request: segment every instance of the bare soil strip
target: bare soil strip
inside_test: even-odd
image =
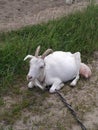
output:
[[[0,31],[4,31],[17,29],[27,25],[31,25],[36,24],[43,22],[47,22],[49,20],[66,15],[77,10],[80,10],[84,8],[89,4],[88,0],[78,0],[78,2],[75,2],[71,5],[66,5],[65,0],[32,0],[0,0]]]

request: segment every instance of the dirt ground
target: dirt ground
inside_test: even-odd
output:
[[[56,94],[49,94],[49,92],[48,91],[44,92],[40,89],[34,88],[30,91],[26,88],[27,84],[24,80],[25,84],[16,84],[16,87],[18,87],[20,92],[20,94],[17,93],[13,95],[9,95],[2,97],[4,102],[4,105],[0,107],[0,114],[1,116],[4,111],[6,115],[6,116],[0,123],[0,130],[81,130],[80,126],[78,124],[68,110],[64,105]],[[63,87],[61,91],[60,89],[60,93],[64,96],[68,103],[70,103],[76,112],[77,112],[78,116],[81,120],[88,130],[98,130],[98,52],[94,52],[94,55],[92,60],[90,60],[90,64],[88,64],[92,71],[92,75],[90,79],[84,79],[81,77],[76,87],[72,88],[73,87],[70,87],[69,83],[65,84],[64,89]],[[30,103],[29,104],[26,108],[20,107],[19,106],[25,103],[27,103],[27,99]],[[13,117],[13,119],[11,114],[11,120],[10,118],[9,120],[11,112],[13,112]],[[15,112],[18,116],[18,118],[16,118]],[[14,105],[15,109],[12,109]],[[8,115],[8,117],[7,118],[7,113]],[[21,110],[20,112],[18,111]]]
[[[87,6],[89,0],[79,0],[73,4],[71,5],[66,5],[65,0],[0,0],[0,31],[5,31],[15,29],[28,25],[39,24],[37,23],[48,21],[48,20],[53,19],[59,17],[63,15],[65,15],[78,9],[81,9]]]
[[[77,9],[81,9],[85,8],[88,4],[89,2],[86,0],[79,0],[71,5],[66,5],[64,0],[10,0],[0,0],[0,31],[4,31],[16,29],[27,25],[31,25],[36,24],[41,22],[45,22],[51,19],[53,19],[59,17],[63,15],[66,15],[76,10]],[[36,106],[35,104],[30,106],[29,109],[23,109],[19,118],[15,121],[13,125],[9,124],[6,124],[4,121],[0,122],[0,130],[54,130],[81,130],[81,129],[67,109],[60,100],[57,96],[56,94],[50,94],[46,91],[46,98],[44,93],[43,92],[34,90],[30,99],[35,100],[36,98]],[[69,84],[65,84],[65,87],[60,91],[77,112],[77,113],[87,128],[87,130],[98,130],[98,52],[94,52],[94,59],[90,61],[89,65],[92,71],[92,76],[90,79],[86,80],[81,78],[79,81],[78,85],[74,88],[69,87]],[[5,110],[9,110],[14,104],[21,103],[21,100],[25,100],[25,97],[21,95],[15,96],[17,97],[11,96],[7,96],[3,97],[3,100],[5,104],[3,108],[1,106],[0,110],[0,114]],[[24,88],[25,85],[20,85],[20,91],[28,91],[27,88]]]

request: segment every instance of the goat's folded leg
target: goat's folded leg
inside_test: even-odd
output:
[[[33,88],[34,87],[34,83],[32,81],[28,83],[28,88]]]
[[[61,80],[57,79],[57,81],[56,79],[49,91],[50,93],[54,93],[56,89],[57,90],[60,90],[64,85]]]

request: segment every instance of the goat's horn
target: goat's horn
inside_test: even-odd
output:
[[[53,50],[52,49],[48,49],[42,54],[41,58],[43,59],[49,54],[53,52]]]
[[[40,46],[38,46],[35,52],[35,57],[38,57],[40,49]]]

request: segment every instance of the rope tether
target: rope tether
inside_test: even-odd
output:
[[[76,112],[75,111],[71,106],[71,105],[66,102],[66,100],[61,94],[58,90],[55,90],[57,95],[61,98],[61,100],[69,110],[76,120],[81,127],[82,130],[88,130],[86,128],[77,116]]]

